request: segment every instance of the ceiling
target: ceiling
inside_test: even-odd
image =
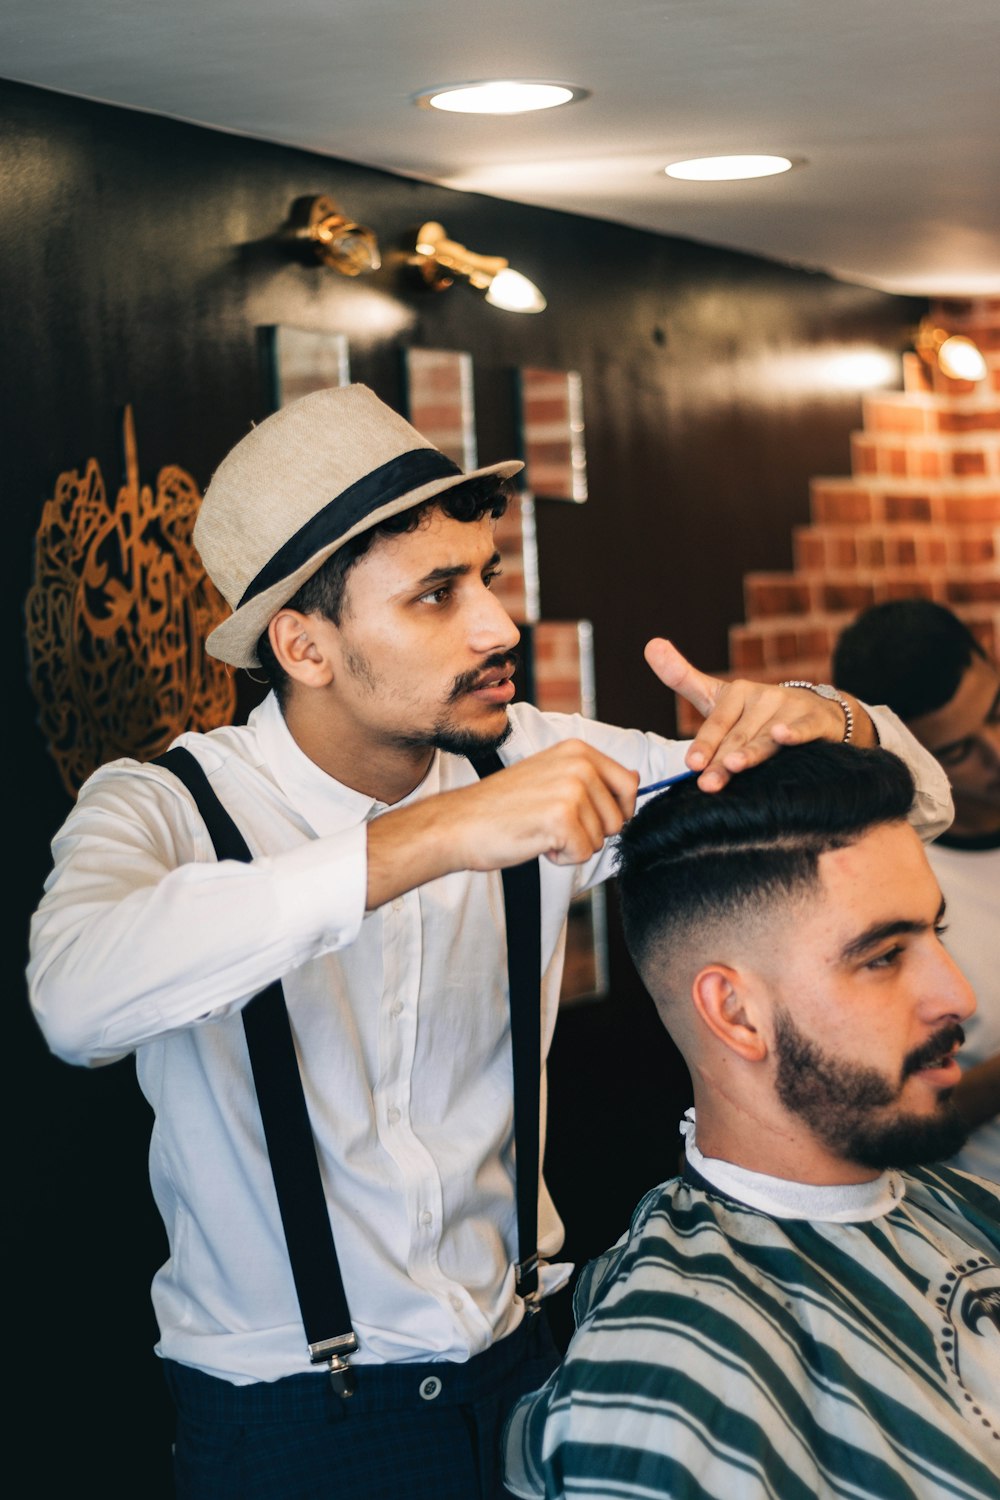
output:
[[[451,186],[751,252],[891,291],[920,294],[1000,293],[1000,0],[616,0],[506,0],[490,7],[470,0],[421,5],[405,0],[5,0],[0,18],[0,73],[7,78],[293,146]],[[556,110],[504,119],[461,116],[414,108],[411,98],[428,87],[491,77],[568,81],[590,90],[590,98]],[[663,176],[663,165],[686,157],[731,152],[775,152],[805,161],[783,176],[730,184],[683,183]]]

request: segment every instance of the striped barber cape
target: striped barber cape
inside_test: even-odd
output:
[[[543,1389],[521,1400],[507,1425],[506,1485],[521,1497],[611,1497],[615,1500],[807,1500],[826,1497],[877,1500],[1000,1500],[1000,1189],[942,1166],[884,1175],[891,1188],[884,1209],[860,1223],[780,1218],[724,1196],[691,1171],[646,1195],[621,1243],[584,1269],[574,1298],[578,1326],[564,1362]]]

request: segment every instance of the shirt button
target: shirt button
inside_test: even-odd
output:
[[[462,1299],[455,1293],[449,1295],[449,1300],[454,1310],[459,1311],[463,1308]]]
[[[439,1395],[442,1388],[442,1382],[438,1377],[432,1376],[424,1379],[420,1384],[418,1388],[419,1395],[426,1401],[430,1401],[434,1399]]]
[[[400,1111],[397,1107],[393,1106],[387,1110],[387,1118],[390,1124],[398,1123],[400,1119]]]
[[[404,903],[402,897],[397,897],[392,901],[391,906],[392,911],[397,913],[401,911],[403,908]]]
[[[433,1216],[431,1212],[426,1209],[419,1214],[419,1223],[423,1226],[429,1226],[433,1221]]]
[[[392,1004],[390,1011],[390,1016],[395,1019],[399,1017],[402,1014],[404,1007],[402,1003],[397,1001]]]

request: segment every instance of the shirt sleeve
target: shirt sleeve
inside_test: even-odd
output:
[[[28,977],[31,1006],[50,1048],[67,1062],[95,1064],[114,1060],[152,1039],[235,1012],[267,984],[316,957],[354,942],[363,920],[367,878],[365,823],[252,862],[217,861],[209,836],[187,792],[168,774],[124,763],[99,773],[83,788],[77,805],[53,841],[54,865],[31,926]]]
[[[907,765],[914,779],[916,790],[914,802],[908,819],[925,843],[931,841],[950,826],[954,815],[951,787],[946,773],[929,751],[923,748],[898,717],[886,706],[870,707],[864,704],[873,723],[881,748],[894,753]]]

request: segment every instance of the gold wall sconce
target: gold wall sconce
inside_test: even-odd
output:
[[[936,326],[931,318],[925,317],[918,326],[915,341],[916,353],[930,366],[936,365],[945,376],[954,379],[976,382],[985,378],[988,372],[986,361],[977,344],[967,336],[950,334],[946,330]]]
[[[305,260],[318,260],[324,265],[348,276],[355,276],[379,270],[381,259],[375,231],[347,218],[329,196],[299,197],[293,204],[281,238],[297,244]]]
[[[473,288],[485,291],[485,301],[506,310],[527,313],[541,312],[547,306],[545,297],[530,280],[511,268],[506,258],[479,254],[449,238],[441,224],[433,221],[423,224],[417,234],[414,252],[409,258],[409,264],[416,267],[426,285],[435,290],[443,290],[451,286],[457,277],[464,278]]]

